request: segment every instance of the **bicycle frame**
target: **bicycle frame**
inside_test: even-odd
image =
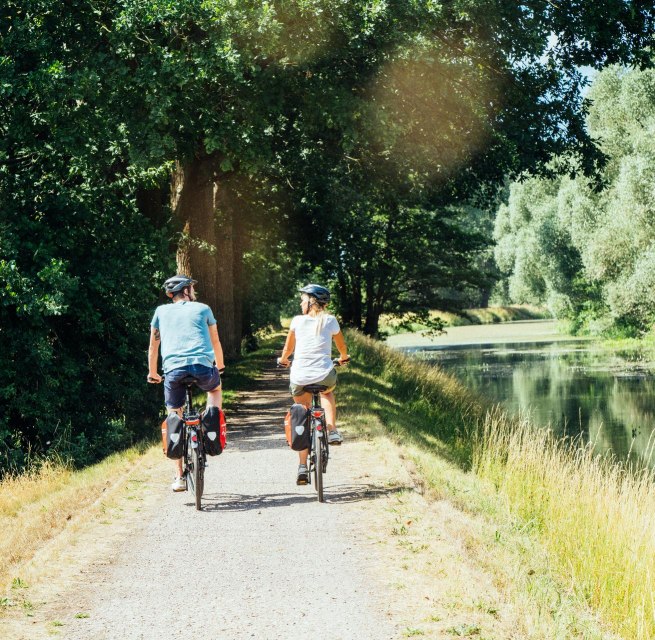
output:
[[[202,434],[200,414],[193,408],[192,399],[192,384],[187,384],[186,393],[186,402],[183,412],[184,464],[183,477],[185,478],[187,485],[191,482],[192,490],[195,495],[196,508],[200,509],[200,502],[204,487],[204,467],[206,462]],[[197,463],[199,467],[197,477],[200,484],[197,488],[190,464],[194,454],[189,450],[190,446],[197,454]]]
[[[186,400],[182,418],[184,423],[183,435],[185,444],[185,464],[187,459],[188,447],[189,442],[188,437],[190,432],[192,437],[196,436],[194,441],[198,447],[202,447],[202,442],[200,424],[200,416],[198,412],[193,410],[192,401],[192,397],[191,386],[187,386],[186,393]],[[185,467],[185,476],[188,471]]]
[[[318,429],[322,434],[321,438],[323,443],[325,454],[323,462],[323,472],[325,472],[329,457],[329,447],[327,435],[327,425],[325,419],[325,412],[321,404],[319,391],[312,391],[312,401],[310,407],[310,447],[308,459],[309,463],[308,472],[310,485],[314,465],[317,463],[320,452],[315,452],[315,431]]]

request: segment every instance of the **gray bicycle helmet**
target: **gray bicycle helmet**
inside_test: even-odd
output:
[[[315,298],[320,304],[325,304],[329,303],[330,299],[330,293],[328,289],[320,285],[314,284],[309,284],[299,289],[299,292],[304,293]]]
[[[163,287],[167,293],[174,294],[181,291],[185,288],[197,283],[197,281],[187,276],[182,274],[178,274],[170,278],[165,281]]]

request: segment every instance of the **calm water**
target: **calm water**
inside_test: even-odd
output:
[[[639,369],[638,363],[630,362],[619,353],[597,350],[588,342],[565,342],[452,347],[437,350],[421,349],[413,352],[416,356],[435,362],[460,379],[464,384],[493,401],[500,403],[512,412],[530,411],[534,422],[541,425],[550,425],[557,434],[579,435],[595,443],[597,451],[613,450],[621,458],[630,453],[643,459],[650,454],[649,443],[655,424],[655,376]]]

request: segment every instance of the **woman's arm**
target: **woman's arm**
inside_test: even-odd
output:
[[[339,360],[341,364],[350,360],[350,356],[348,355],[346,342],[342,332],[340,330],[338,333],[333,335],[333,338],[340,355]]]
[[[295,336],[295,330],[290,329],[288,334],[286,340],[279,362],[283,366],[290,366],[289,356],[294,353],[296,341]]]

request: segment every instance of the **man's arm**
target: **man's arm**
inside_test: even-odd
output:
[[[225,368],[223,351],[218,334],[217,323],[209,326],[210,339],[211,341],[217,368],[219,369],[219,371]]]
[[[159,329],[151,326],[150,342],[148,352],[148,363],[149,369],[148,378],[148,382],[161,382],[162,378],[157,371],[159,348],[161,340]]]

